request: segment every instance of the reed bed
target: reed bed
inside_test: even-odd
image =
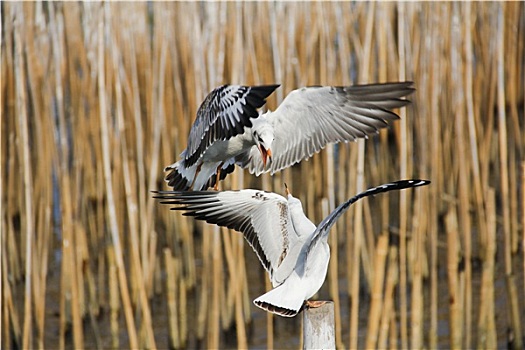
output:
[[[212,88],[223,83],[262,84],[279,83],[283,86],[267,100],[273,110],[289,91],[305,85],[339,85],[404,80],[413,80],[417,90],[410,98],[413,103],[399,112],[402,119],[369,140],[330,146],[309,160],[277,174],[256,178],[238,169],[221,184],[222,189],[257,188],[283,193],[284,181],[302,201],[309,217],[316,222],[347,198],[367,187],[402,178],[424,178],[433,181],[429,187],[385,195],[357,203],[331,232],[332,257],[327,281],[317,297],[335,301],[337,346],[341,348],[458,348],[523,347],[525,278],[525,157],[524,153],[525,7],[523,3],[366,3],[314,2],[194,3],[2,2],[1,9],[1,237],[1,348],[137,348],[300,347],[300,319],[282,319],[255,308],[250,301],[270,287],[262,268],[239,233],[194,222],[155,203],[149,190],[165,189],[162,167],[175,161],[183,149],[199,103]]]

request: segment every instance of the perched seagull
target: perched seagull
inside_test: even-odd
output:
[[[187,147],[181,154],[181,160],[163,169],[170,172],[164,178],[175,191],[196,190],[204,190],[212,186],[217,190],[219,181],[234,170],[235,163],[257,175],[266,172],[274,173],[310,157],[330,143],[354,141],[374,133],[387,126],[387,122],[400,118],[391,109],[403,107],[410,102],[403,98],[413,92],[412,82],[397,82],[391,83],[339,87],[327,86],[301,88],[290,92],[275,111],[259,114],[256,110],[265,104],[267,97],[280,85],[254,86],[224,85],[213,90],[199,107],[196,119],[189,134]]]
[[[269,275],[273,289],[253,301],[255,305],[270,312],[287,317],[292,317],[298,314],[304,306],[317,308],[325,302],[308,301],[322,286],[326,277],[330,255],[328,240],[329,231],[339,217],[356,201],[367,196],[389,191],[428,185],[431,181],[421,180],[402,180],[371,188],[355,196],[339,206],[316,227],[305,215],[300,201],[292,196],[286,188],[287,199],[275,193],[249,189],[237,191],[192,191],[188,192],[166,191],[155,191],[155,198],[163,199],[162,204],[178,205],[171,210],[183,210],[184,214],[209,223],[227,227],[243,233],[244,237],[253,249]]]

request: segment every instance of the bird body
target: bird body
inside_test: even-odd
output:
[[[165,168],[169,172],[166,178],[169,186],[178,191],[191,190],[203,190],[215,185],[233,171],[236,164],[256,175],[267,172],[274,173],[310,157],[330,143],[354,141],[360,138],[365,138],[387,126],[388,122],[400,118],[390,109],[403,107],[410,102],[403,98],[414,91],[411,82],[402,82],[341,87],[326,86],[301,88],[290,92],[275,111],[269,111],[259,114],[256,110],[264,105],[268,97],[279,85],[255,86],[223,85],[210,93],[198,110],[197,117],[191,129],[187,148],[181,153],[181,160]]]
[[[233,159],[252,146],[251,139],[247,138],[245,133],[235,136],[228,140],[219,140],[215,142],[205,151],[200,159],[194,164],[188,167],[184,167],[182,162],[180,161],[172,165],[170,169],[178,171],[186,179],[186,184],[183,189],[190,184],[190,179],[194,179],[191,188],[200,189],[205,189],[212,186],[214,181],[209,181],[216,173],[219,167],[224,170],[226,175],[227,167],[234,164]]]
[[[328,242],[328,233],[338,218],[356,201],[367,196],[389,191],[426,185],[431,182],[423,180],[403,180],[371,188],[353,197],[339,206],[316,227],[305,215],[300,201],[289,193],[286,198],[274,193],[250,189],[235,191],[191,191],[187,192],[167,191],[157,191],[155,197],[164,200],[160,203],[177,205],[171,209],[184,211],[184,215],[188,215],[204,221],[237,230],[243,233],[244,237],[256,254],[269,275],[273,289],[254,300],[256,306],[282,316],[292,317],[299,313],[305,304],[322,286],[326,277],[330,255],[330,248]]]

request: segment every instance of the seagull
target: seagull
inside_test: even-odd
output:
[[[266,104],[266,99],[279,85],[250,86],[232,85],[223,85],[213,90],[199,107],[196,119],[189,133],[187,147],[180,155],[181,159],[165,168],[166,175],[165,180],[175,191],[204,190],[213,186],[217,191],[219,182],[234,170],[236,164],[257,176],[267,172],[274,173],[309,158],[330,143],[355,141],[359,138],[365,138],[387,126],[389,122],[400,118],[390,110],[407,105],[410,101],[403,98],[415,91],[412,82],[394,82],[389,83],[347,86],[342,87],[326,86],[303,87],[290,92],[275,111],[260,113],[256,110]]]
[[[287,198],[275,193],[251,189],[232,191],[187,191],[183,192],[171,191],[154,191],[154,198],[162,199],[161,204],[176,205],[170,209],[184,211],[183,215],[189,216],[241,232],[256,254],[269,275],[273,289],[253,301],[255,305],[269,312],[286,317],[294,317],[305,307],[320,307],[324,302],[309,300],[322,286],[326,277],[330,255],[328,236],[330,229],[336,221],[353,203],[362,198],[389,191],[428,185],[431,181],[414,179],[393,182],[374,187],[356,195],[339,206],[316,227],[305,215],[300,200],[292,196],[286,187]]]

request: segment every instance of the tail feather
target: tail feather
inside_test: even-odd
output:
[[[273,289],[257,298],[253,301],[255,305],[264,310],[286,317],[295,317],[302,309],[305,301],[301,293],[296,290],[292,290],[286,287],[291,284],[285,283]]]
[[[174,191],[180,191],[199,190],[203,191],[214,186],[217,178],[215,171],[215,167],[219,164],[207,163],[202,164],[197,180],[195,177],[198,164],[195,164],[189,167],[185,167],[181,162],[183,161],[179,161],[171,165],[165,167],[164,171],[169,172],[165,177],[165,181],[167,182],[168,186],[172,187]],[[220,180],[224,180],[226,176],[234,171],[235,165],[232,160],[232,164],[225,163],[222,168],[220,176]],[[193,183],[193,189],[191,187]]]
[[[164,170],[165,172],[169,171],[169,173],[165,176],[165,180],[169,186],[173,188],[173,190],[178,191],[186,191],[190,190],[191,183],[195,174],[195,169],[190,169],[196,167],[191,167],[185,171],[180,171],[185,168],[181,166],[180,161],[168,166]],[[188,170],[193,170],[193,174],[189,174]]]

